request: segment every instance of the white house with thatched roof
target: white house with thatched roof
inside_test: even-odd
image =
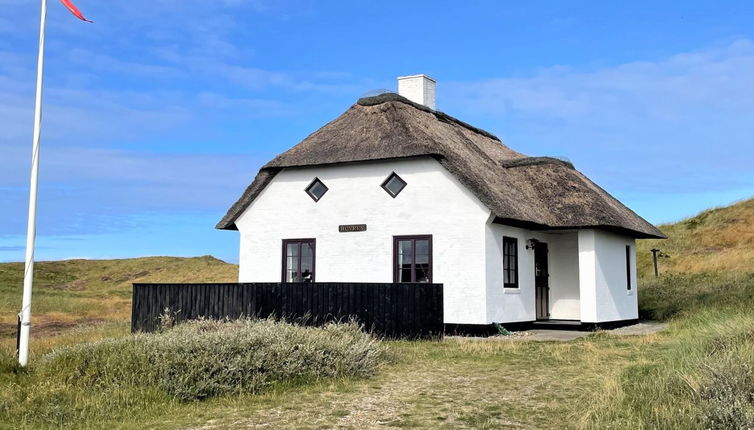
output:
[[[262,167],[247,189],[216,227],[240,232],[240,282],[431,282],[444,284],[444,317],[446,324],[479,325],[546,320],[566,320],[584,323],[604,323],[637,319],[635,239],[664,237],[663,233],[626,207],[565,161],[547,157],[529,157],[505,146],[498,138],[435,109],[435,81],[424,75],[399,78],[399,94],[387,93],[360,99],[347,111]]]

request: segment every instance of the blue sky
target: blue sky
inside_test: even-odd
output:
[[[55,0],[49,4],[37,259],[129,257],[147,255],[213,255],[231,261],[237,261],[238,233],[212,229],[263,164],[347,109],[360,95],[377,88],[395,89],[395,76],[425,72],[438,80],[438,109],[497,134],[508,145],[525,154],[564,156],[599,184],[653,223],[676,220],[710,207],[754,196],[754,3],[717,1],[633,2],[553,1],[531,2],[478,1],[474,2],[166,0],[97,1],[79,0],[75,3],[94,24],[78,22]],[[27,208],[39,2],[24,0],[0,0],[0,261],[22,261]]]

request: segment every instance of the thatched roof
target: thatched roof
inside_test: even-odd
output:
[[[638,238],[665,237],[658,229],[640,217],[576,170],[570,162],[548,157],[528,157],[507,147],[495,136],[445,114],[412,102],[396,94],[388,93],[373,97],[363,98],[341,115],[265,165],[240,198],[217,225],[218,229],[236,230],[235,221],[281,169],[332,164],[430,156],[436,159],[487,206],[495,216],[497,222],[537,229],[601,228],[625,233]]]

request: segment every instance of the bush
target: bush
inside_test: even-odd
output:
[[[289,381],[307,381],[331,377],[364,377],[372,375],[385,357],[385,350],[376,339],[365,333],[355,324],[330,324],[321,328],[298,326],[283,322],[247,319],[233,322],[205,321],[189,321],[158,333],[136,335],[125,338],[103,340],[58,350],[48,355],[37,369],[37,373],[44,378],[75,386],[106,388],[155,384],[177,399],[193,400],[231,393],[257,392],[274,383]]]
[[[228,393],[257,392],[273,383],[283,381],[305,381],[331,377],[364,377],[372,375],[384,357],[385,351],[375,339],[364,333],[357,324],[331,324],[321,328],[304,327],[270,320],[242,320],[234,322],[196,321],[181,324],[163,333],[145,338],[145,348],[159,385],[169,393],[181,400],[199,399]]]
[[[708,367],[706,380],[699,390],[700,396],[703,406],[703,417],[704,427],[708,429],[754,429],[754,374],[750,366],[745,363],[726,361],[715,362]]]

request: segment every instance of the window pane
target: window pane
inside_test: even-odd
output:
[[[301,280],[304,282],[313,282],[314,274],[314,253],[313,244],[310,242],[303,242],[301,245]]]
[[[416,282],[424,283],[428,283],[430,275],[429,268],[429,264],[427,263],[421,264],[417,262],[415,269],[416,273]]]
[[[399,282],[412,282],[411,272],[413,260],[413,241],[409,240],[400,240],[398,243],[398,266]]]
[[[416,257],[415,261],[416,265],[423,264],[428,266],[429,262],[429,240],[416,240],[415,242],[416,250],[415,248]]]
[[[298,274],[298,257],[288,255],[287,259],[286,272],[286,282],[299,282],[300,280]]]
[[[411,271],[410,267],[406,268],[403,268],[399,269],[399,277],[398,282],[412,282],[411,275]]]
[[[312,187],[311,189],[311,193],[319,198],[320,197],[324,194],[325,190],[324,186],[320,182],[316,182]]]
[[[400,240],[398,246],[398,253],[399,251],[398,259],[398,263],[400,267],[406,264],[411,265],[413,258],[412,240]]]
[[[394,177],[390,179],[386,185],[389,191],[390,190],[392,194],[396,195],[403,189],[404,185],[397,177]]]

